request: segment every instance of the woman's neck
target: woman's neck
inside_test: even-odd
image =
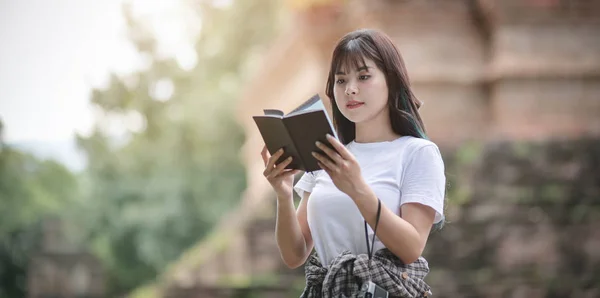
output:
[[[371,143],[378,142],[391,141],[401,137],[393,131],[389,118],[389,114],[385,113],[387,115],[381,115],[371,120],[355,124],[355,142],[360,143]]]

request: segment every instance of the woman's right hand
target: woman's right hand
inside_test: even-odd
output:
[[[282,147],[272,156],[270,156],[266,146],[264,146],[261,154],[265,167],[263,174],[267,179],[273,188],[279,198],[292,198],[294,175],[300,172],[300,170],[296,170],[284,169],[292,162],[292,157],[290,157],[284,161],[278,164],[275,164],[277,160],[281,157],[284,152]]]

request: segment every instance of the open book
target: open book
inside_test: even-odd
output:
[[[298,169],[310,172],[322,169],[318,165],[316,160],[312,155],[313,150],[326,156],[315,144],[317,140],[331,148],[333,148],[326,138],[327,133],[337,138],[337,135],[330,119],[318,94],[317,94],[286,115],[282,111],[270,109],[264,110],[264,115],[253,117],[267,148],[271,155],[281,148],[284,147],[284,153],[277,163],[281,162],[291,155],[293,158],[292,163],[285,168],[290,169]]]

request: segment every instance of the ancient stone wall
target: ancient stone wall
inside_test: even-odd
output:
[[[431,235],[425,255],[433,268],[427,280],[436,291],[435,297],[597,297],[600,293],[600,166],[600,138],[590,139],[543,141],[512,141],[466,146],[454,152],[448,152],[444,155],[449,181],[449,196],[455,203],[448,208],[449,222],[444,229]]]

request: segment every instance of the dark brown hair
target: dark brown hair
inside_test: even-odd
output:
[[[421,138],[427,138],[425,128],[418,111],[421,104],[417,99],[410,88],[410,83],[404,62],[397,48],[387,35],[379,31],[371,29],[361,29],[347,34],[339,41],[333,52],[326,88],[326,94],[331,100],[333,115],[333,120],[339,139],[345,145],[355,139],[355,124],[341,114],[334,97],[335,75],[343,67],[347,68],[353,66],[357,68],[365,66],[365,58],[373,61],[380,70],[384,73],[389,92],[388,99],[388,105],[392,129],[397,134],[403,136],[409,135]]]

